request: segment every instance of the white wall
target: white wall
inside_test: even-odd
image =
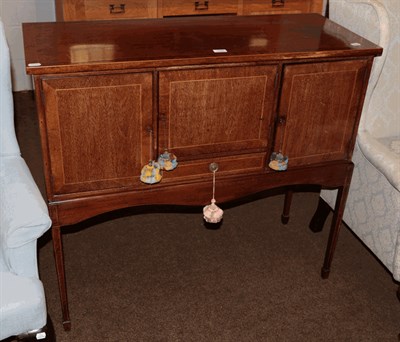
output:
[[[26,22],[32,22],[55,21],[55,13],[54,0],[0,0],[0,16],[4,24],[8,44],[10,49],[13,81],[13,87],[14,91],[28,90],[32,89],[31,77],[25,74],[25,64],[23,46],[22,28],[21,23]]]

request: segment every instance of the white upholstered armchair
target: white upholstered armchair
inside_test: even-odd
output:
[[[395,281],[400,281],[400,85],[400,67],[399,44],[400,34],[399,23],[400,1],[384,0],[330,0],[330,19],[376,43],[383,47],[384,51],[383,55],[375,60],[359,129],[356,146],[353,157],[355,167],[343,220],[392,274]],[[325,190],[321,192],[320,205],[310,227],[316,231],[321,228],[327,213],[326,202],[332,208],[335,202],[336,192]],[[398,293],[400,300],[400,286]]]
[[[0,18],[0,340],[13,336],[37,337],[36,339],[44,339],[46,335],[42,328],[46,325],[47,313],[43,285],[38,276],[36,248],[37,239],[50,227],[51,223],[45,203],[24,160],[21,156],[14,129],[14,117],[10,70],[10,58],[3,25]]]

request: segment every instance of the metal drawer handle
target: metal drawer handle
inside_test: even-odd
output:
[[[285,0],[272,0],[272,7],[284,7],[285,3]]]
[[[125,4],[120,4],[119,6],[113,5],[115,4],[110,4],[109,6],[110,14],[121,14],[125,13]]]
[[[195,10],[199,10],[200,11],[204,10],[208,10],[208,7],[209,1],[205,1],[202,3],[199,2],[201,1],[195,1]]]

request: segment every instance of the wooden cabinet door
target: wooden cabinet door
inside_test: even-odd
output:
[[[275,82],[278,68],[274,65],[264,65],[266,66],[232,67],[193,69],[160,72],[159,79],[159,150],[167,149],[175,153],[181,162],[190,161],[213,157],[232,156],[242,154],[259,153],[258,157],[265,154],[270,144],[271,132],[275,100]],[[242,160],[237,167],[246,168],[246,163],[251,161]],[[257,162],[258,168],[262,167],[261,158]],[[174,173],[178,175],[182,171]]]
[[[127,187],[131,188],[140,183],[139,178],[141,168],[150,158],[151,135],[149,131],[152,126],[152,75],[148,73],[132,73],[132,74],[51,77],[42,79],[42,87],[45,112],[44,114],[47,133],[52,189],[52,194],[78,193]]]
[[[289,65],[284,68],[283,83],[279,110],[280,122],[276,130],[275,145],[275,151],[280,150],[289,157],[289,166],[301,165],[336,160],[350,159],[353,148],[358,125],[364,90],[364,82],[367,65],[367,60],[355,60],[324,63],[316,63]]]

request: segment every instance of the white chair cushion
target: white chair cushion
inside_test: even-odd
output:
[[[42,283],[39,279],[35,278],[22,277],[8,272],[0,272],[0,340],[12,336],[26,332],[39,329],[46,325],[47,312],[43,287]]]
[[[48,209],[39,191],[23,158],[19,157],[2,157],[0,160],[0,229],[1,245],[7,248],[16,248],[35,240],[41,236],[51,225],[51,221],[48,215]]]
[[[9,48],[7,44],[4,30],[4,26],[0,19],[0,96],[0,127],[1,131],[0,136],[0,156],[15,155],[19,155],[20,151],[15,134],[14,123],[14,116],[11,79],[10,60]]]

